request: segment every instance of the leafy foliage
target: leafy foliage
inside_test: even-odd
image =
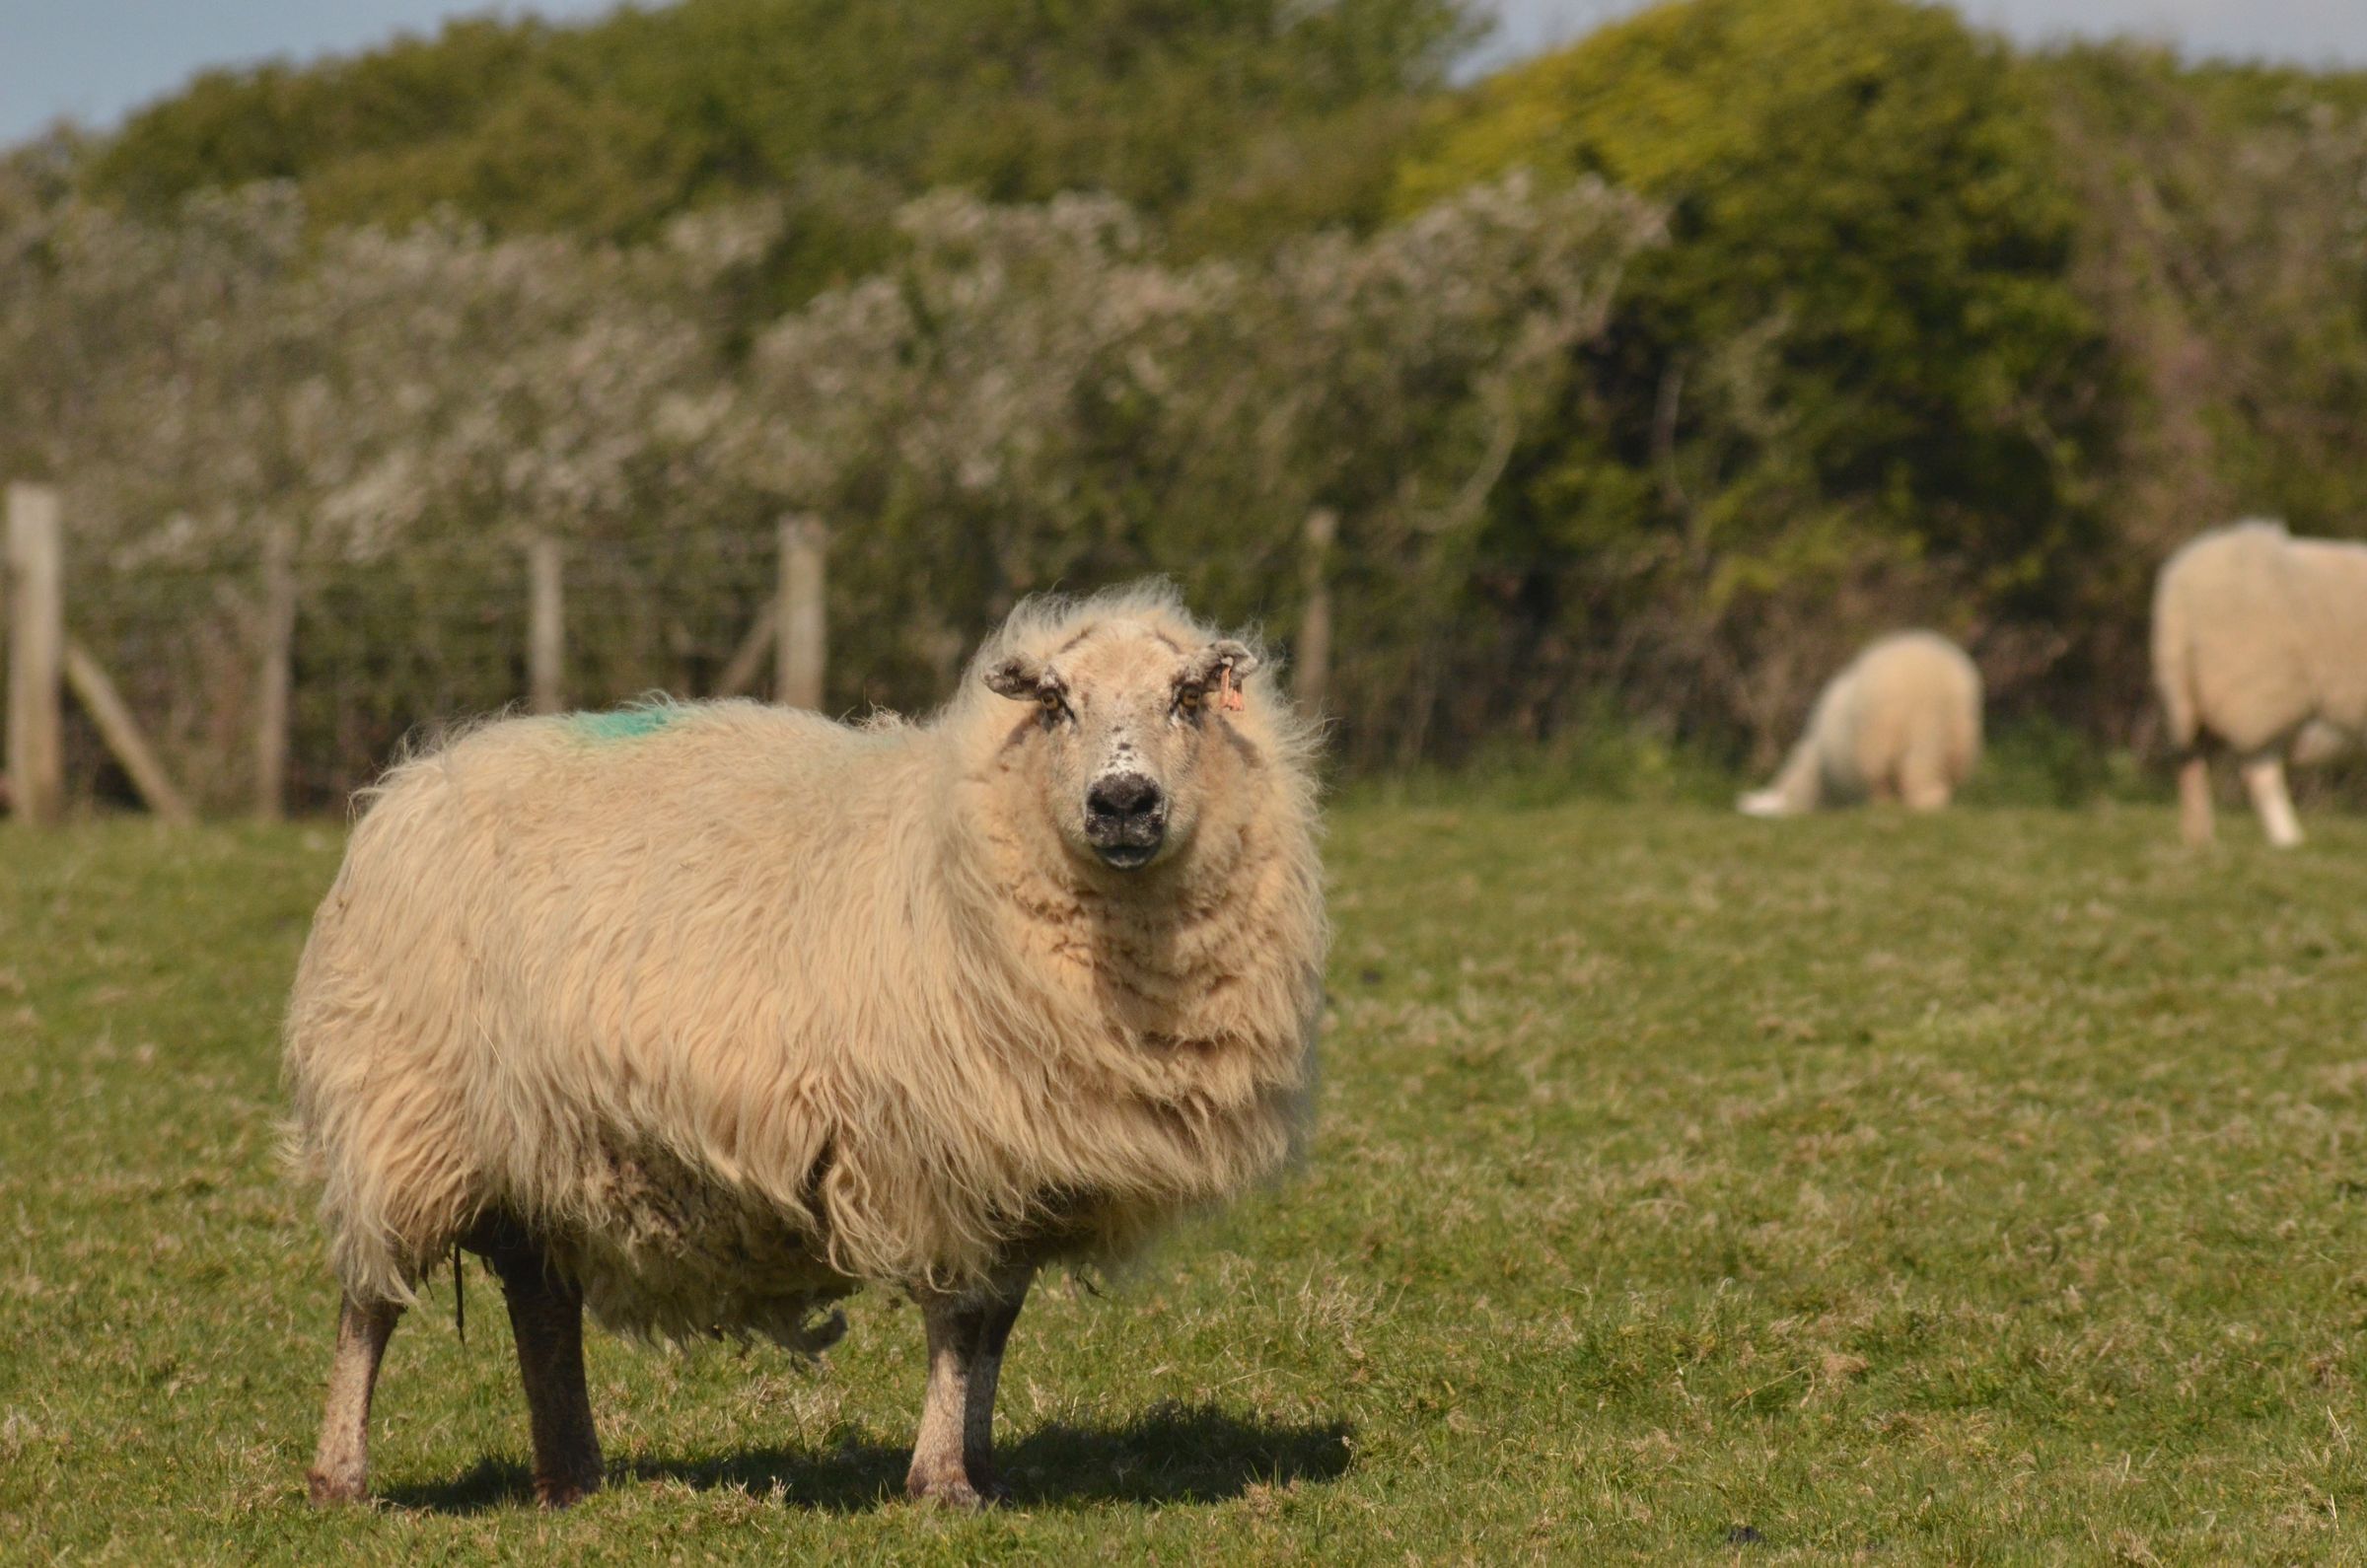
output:
[[[2045,584],[2057,624],[2045,686],[2063,717],[2081,718],[2079,693],[2124,691],[2119,733],[2141,741],[2151,730],[2143,632],[2157,563],[2195,532],[2243,515],[2282,516],[2303,533],[2358,537],[2367,532],[2367,459],[2358,412],[2367,397],[2367,239],[2359,228],[2359,192],[2367,186],[2367,74],[2314,73],[2285,68],[2182,65],[2161,50],[2116,45],[2079,47],[2022,62],[2028,89],[2046,108],[2056,169],[2080,204],[2070,280],[2107,336],[2110,372],[2096,387],[2111,438],[2085,452],[2077,473],[2110,541]]]
[[[1489,80],[1444,113],[1400,181],[1408,203],[1509,166],[1601,177],[1669,204],[1673,243],[1637,263],[1586,398],[1549,434],[1528,479],[1535,528],[1574,550],[1616,553],[1645,595],[1600,608],[1633,616],[1667,594],[1705,599],[1742,637],[1736,678],[1754,680],[1741,650],[1767,637],[1765,618],[1825,605],[1850,585],[1878,581],[1893,608],[1956,604],[1959,627],[2057,607],[2048,591],[2070,580],[2098,539],[2079,478],[2096,442],[2100,334],[2068,276],[2078,214],[2053,166],[2045,119],[2002,49],[1973,36],[1950,11],[1897,0],[1682,0]],[[1788,679],[1773,706],[1797,702]]]
[[[1037,201],[1068,188],[1100,188],[1219,242],[1317,220],[1374,216],[1386,188],[1393,102],[1431,83],[1461,30],[1451,0],[1090,0],[1013,5],[999,0],[687,0],[658,9],[623,9],[592,27],[476,20],[328,65],[215,72],[134,117],[93,166],[93,187],[158,214],[197,190],[271,178],[296,181],[321,222],[403,224],[447,207],[501,231],[563,228],[614,237],[650,235],[671,214],[720,199],[794,190],[812,201],[818,229],[799,264],[825,278],[871,259],[861,245],[835,255],[827,231],[930,186],[961,185],[996,202]]]
[[[2126,536],[2162,551],[2201,528],[2243,513],[2284,516],[2301,532],[2358,535],[2367,523],[2367,229],[2359,217],[2367,179],[2367,79],[2256,68],[2185,68],[2156,51],[2085,48],[2038,66],[2051,93],[2063,163],[2087,209],[2079,275],[2132,379],[2122,493],[2115,498]]]

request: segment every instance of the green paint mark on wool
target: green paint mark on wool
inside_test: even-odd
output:
[[[679,718],[679,709],[673,704],[654,704],[599,713],[579,713],[570,716],[567,722],[576,733],[586,739],[602,743],[646,738],[670,727]]]

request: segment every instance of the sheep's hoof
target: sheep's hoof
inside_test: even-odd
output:
[[[930,1502],[942,1507],[967,1512],[977,1512],[1001,1503],[1007,1498],[1007,1489],[990,1479],[982,1486],[974,1485],[965,1474],[925,1478],[917,1475],[908,1478],[907,1492],[915,1502]]]
[[[359,1503],[366,1500],[366,1485],[357,1481],[332,1477],[318,1469],[309,1469],[306,1474],[309,1501],[315,1508]]]
[[[537,1477],[533,1486],[538,1506],[546,1510],[557,1510],[573,1507],[599,1488],[600,1482],[597,1478],[586,1481],[555,1480]]]

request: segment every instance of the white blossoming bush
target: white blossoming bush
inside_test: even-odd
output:
[[[72,512],[69,619],[124,681],[184,776],[217,802],[243,790],[258,555],[268,530],[294,531],[299,584],[298,782],[321,800],[368,777],[410,726],[513,702],[522,688],[525,542],[555,536],[568,559],[571,695],[586,703],[708,686],[771,590],[773,524],[787,512],[818,515],[831,530],[832,703],[919,705],[942,692],[961,651],[1022,593],[1166,569],[1209,614],[1264,617],[1286,642],[1299,613],[1301,527],[1316,506],[1341,516],[1336,698],[1359,755],[1418,751],[1454,683],[1485,679],[1493,652],[1465,612],[1493,486],[1534,415],[1565,393],[1574,350],[1600,329],[1622,263],[1657,233],[1652,211],[1597,184],[1541,193],[1520,178],[1475,188],[1379,235],[1309,237],[1262,260],[1171,265],[1121,203],[1084,195],[1017,209],[933,193],[901,212],[904,251],[881,273],[820,296],[752,335],[736,329],[736,280],[783,235],[781,213],[758,205],[698,215],[634,249],[552,237],[492,240],[459,223],[313,234],[289,192],[268,186],[191,201],[172,224],[149,224],[71,196],[32,159],[0,167],[0,474],[60,481]]]
[[[1303,520],[1320,505],[1343,518],[1336,569],[1346,639],[1334,685],[1353,748],[1366,756],[1417,749],[1447,683],[1488,657],[1457,641],[1488,494],[1530,419],[1567,389],[1573,349],[1600,330],[1622,263],[1658,232],[1650,209],[1591,182],[1542,195],[1518,178],[1473,189],[1371,240],[1325,235],[1287,246],[1265,265],[1160,266],[1122,206],[1074,196],[1040,208],[1000,209],[940,193],[902,214],[912,250],[893,271],[818,300],[759,340],[712,445],[723,465],[783,507],[821,513],[838,529],[836,621],[884,699],[941,686],[967,634],[1028,591],[1160,568],[1219,615],[1267,615],[1285,637],[1298,618]]]

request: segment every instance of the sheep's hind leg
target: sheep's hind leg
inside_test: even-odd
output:
[[[2199,846],[2211,842],[2214,833],[2209,760],[2196,750],[2187,755],[2181,764],[2178,776],[2182,834],[2187,844]]]
[[[348,1296],[342,1300],[323,1421],[314,1463],[307,1476],[309,1497],[315,1505],[359,1501],[366,1495],[369,1419],[375,1387],[386,1346],[402,1309],[394,1303],[361,1303]]]
[[[1942,755],[1935,744],[1912,747],[1901,763],[1898,781],[1898,796],[1911,812],[1925,813],[1946,809],[1952,800],[1952,789]]]
[[[2242,769],[2244,780],[2270,843],[2279,848],[2295,847],[2304,840],[2288,792],[2281,757],[2271,754],[2245,761]]]
[[[993,1467],[992,1433],[994,1403],[1004,1350],[1032,1280],[1032,1269],[1019,1269],[998,1279],[991,1289],[971,1296],[939,1298],[923,1303],[930,1365],[926,1400],[906,1483],[910,1496],[960,1507],[978,1508],[1002,1495]]]
[[[502,1282],[514,1335],[530,1416],[534,1454],[534,1485],[538,1502],[549,1509],[568,1506],[601,1487],[605,1465],[589,1401],[583,1359],[583,1302],[580,1287],[554,1273],[541,1249],[531,1244],[515,1243],[488,1250],[485,1255]]]

